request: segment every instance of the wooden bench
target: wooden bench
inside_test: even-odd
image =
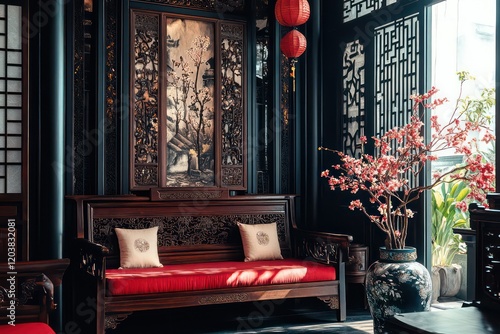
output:
[[[288,298],[316,297],[326,302],[336,313],[338,321],[344,321],[346,316],[344,256],[353,237],[346,235],[306,231],[297,228],[294,217],[294,197],[274,195],[268,196],[232,196],[221,195],[193,198],[185,194],[165,197],[163,193],[152,194],[150,199],[127,197],[122,198],[78,197],[71,198],[76,216],[74,221],[79,223],[78,235],[83,236],[75,242],[76,250],[72,258],[72,267],[76,270],[74,286],[79,288],[75,301],[77,305],[89,298],[97,300],[97,314],[94,322],[88,326],[84,322],[79,325],[87,333],[104,333],[105,329],[112,328],[134,311],[187,307],[202,305],[271,300],[278,300]],[[155,293],[110,295],[108,273],[119,267],[119,252],[115,228],[137,229],[158,226],[158,249],[160,261],[168,271],[172,267],[185,264],[197,268],[218,268],[221,262],[233,263],[237,268],[239,263],[243,263],[244,255],[237,222],[251,224],[276,223],[281,253],[285,259],[300,259],[300,265],[309,265],[314,261],[318,266],[334,268],[335,278],[327,281],[313,281],[203,289]],[[239,272],[243,275],[254,271]]]
[[[500,209],[498,205],[500,196],[496,195],[494,199],[490,197],[490,206],[496,209],[487,209],[473,204],[469,207],[471,228],[476,231],[476,249],[475,300],[464,302],[461,308],[439,311],[425,312],[406,314],[398,314],[386,322],[387,333],[441,333],[445,334],[466,333],[500,333],[500,275]]]
[[[26,262],[4,263],[0,263],[0,332],[5,334],[14,333],[49,334],[55,333],[48,324],[50,312],[55,310],[57,306],[54,301],[54,287],[60,285],[62,281],[62,277],[69,264],[69,259],[61,259],[59,260],[33,261]]]

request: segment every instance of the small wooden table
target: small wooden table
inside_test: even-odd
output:
[[[431,333],[450,334],[468,333],[469,334],[500,333],[500,318],[499,313],[492,310],[479,309],[478,307],[471,306],[460,308],[440,311],[420,312],[399,314],[387,320],[385,327],[387,333],[396,334]]]
[[[368,266],[368,258],[369,260],[368,251],[368,246],[360,244],[351,244],[349,247],[348,261],[346,264],[346,268],[345,275],[347,286],[354,284],[360,284],[362,287],[362,292],[364,310],[368,308],[368,304],[366,299],[365,288],[365,281],[366,273]],[[349,298],[352,293],[347,292]]]

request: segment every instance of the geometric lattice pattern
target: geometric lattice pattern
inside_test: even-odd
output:
[[[21,193],[22,185],[22,158],[23,154],[22,135],[23,122],[22,115],[23,110],[22,95],[22,74],[23,70],[22,55],[22,7],[11,5],[0,5],[0,194],[11,193]]]
[[[418,37],[419,29],[418,15],[415,14],[395,21],[375,29],[374,36],[375,48],[374,83],[375,89],[374,94],[375,116],[374,130],[379,131],[376,135],[383,134],[390,129],[396,126],[400,126],[409,122],[412,109],[412,102],[408,97],[418,92],[419,82],[418,78],[419,66],[418,60],[419,54],[419,41]]]
[[[418,13],[395,21],[375,29],[374,36],[375,51],[374,58],[374,103],[375,113],[374,122],[375,136],[381,136],[389,130],[409,123],[413,104],[409,96],[417,93],[419,88],[419,26]],[[393,153],[398,149],[392,146]],[[408,179],[412,180],[409,174]],[[409,186],[418,186],[414,184]]]
[[[359,18],[368,14],[374,11],[397,2],[399,0],[344,0],[343,13],[343,21],[346,22]]]
[[[360,136],[364,134],[365,120],[365,54],[363,45],[358,40],[347,43],[344,53],[343,62],[343,120],[342,124],[343,128],[343,149],[345,153],[355,157],[359,157],[361,152],[361,144],[359,140]]]

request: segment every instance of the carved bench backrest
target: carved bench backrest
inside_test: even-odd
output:
[[[140,229],[158,226],[158,242],[160,259],[163,264],[231,260],[241,261],[244,257],[237,222],[249,224],[277,223],[278,235],[283,255],[289,257],[291,253],[290,236],[290,225],[293,224],[292,205],[290,199],[284,196],[261,197],[245,196],[239,196],[226,199],[203,201],[184,200],[166,201],[135,201],[131,202],[115,201],[92,203],[87,203],[86,238],[109,248],[111,256],[107,260],[107,268],[114,268],[118,266],[119,260],[119,251],[117,239],[114,229],[118,228]]]

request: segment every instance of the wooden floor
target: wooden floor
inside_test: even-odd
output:
[[[305,333],[358,334],[373,333],[373,325],[369,311],[362,308],[348,310],[347,322],[337,322],[334,311],[330,310],[324,303],[316,299],[283,300],[277,304],[272,302],[248,303],[196,307],[171,310],[163,310],[159,312],[136,313],[132,315],[119,325],[116,330],[108,331],[107,334],[165,334],[196,334],[209,333],[213,334],[246,333]]]
[[[195,307],[169,310],[142,312],[135,313],[122,322],[116,330],[109,330],[106,334],[222,334],[245,333],[318,333],[341,334],[373,334],[373,322],[368,310],[364,309],[364,305],[354,304],[352,308],[348,308],[346,322],[337,322],[334,311],[330,310],[324,303],[317,299],[311,298],[273,302],[247,303]],[[432,306],[431,311],[440,311],[461,306],[462,301],[453,299],[442,301]]]

